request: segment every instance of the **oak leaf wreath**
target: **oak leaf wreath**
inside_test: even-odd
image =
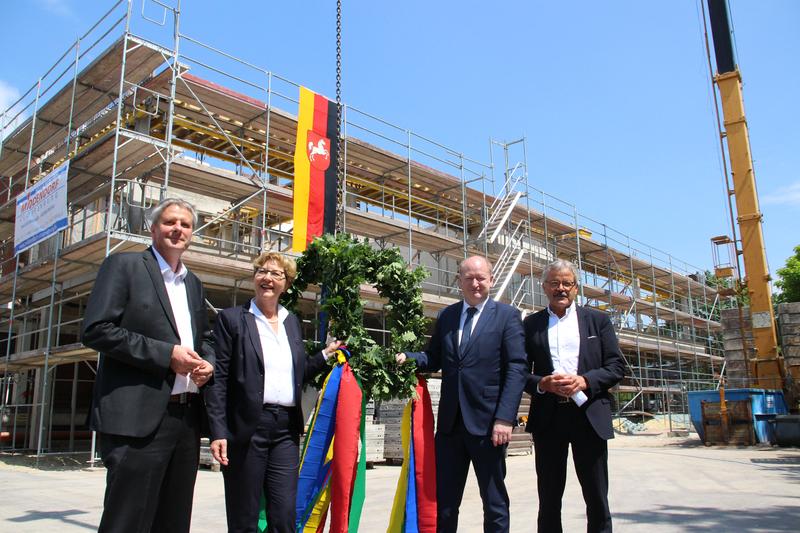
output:
[[[415,351],[423,348],[428,321],[424,315],[420,283],[429,275],[422,266],[410,270],[397,248],[377,249],[347,234],[341,233],[335,236],[325,235],[315,239],[297,261],[297,276],[291,286],[283,296],[283,305],[294,312],[301,294],[310,285],[319,285],[323,292],[319,311],[327,313],[329,320],[329,335],[344,340],[351,354],[349,364],[360,380],[366,396],[375,400],[406,399],[413,397],[416,385],[415,364],[397,365],[394,354],[405,351]],[[386,325],[389,335],[388,346],[380,346],[369,334],[363,323],[364,310],[360,287],[366,283],[373,285],[381,297],[389,301],[384,306]],[[325,376],[321,375],[315,385],[320,386]]]

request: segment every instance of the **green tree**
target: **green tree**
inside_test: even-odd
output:
[[[788,258],[784,267],[777,270],[777,274],[781,278],[774,284],[782,291],[775,297],[776,303],[800,302],[800,244],[794,248],[794,255]]]

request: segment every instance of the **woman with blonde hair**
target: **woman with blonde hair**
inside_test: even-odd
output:
[[[225,309],[219,313],[214,332],[217,356],[214,379],[206,388],[206,401],[210,424],[212,454],[223,467],[227,519],[229,532],[256,532],[262,491],[266,499],[268,532],[295,532],[295,500],[297,488],[299,440],[304,424],[301,402],[302,386],[327,367],[326,358],[334,353],[341,343],[333,341],[321,352],[309,357],[306,353],[299,319],[278,303],[281,294],[288,289],[296,275],[295,260],[275,252],[264,252],[253,261],[254,297],[246,304]]]

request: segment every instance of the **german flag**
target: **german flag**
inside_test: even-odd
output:
[[[338,149],[336,104],[324,97],[304,87],[300,87],[300,92],[296,147],[294,157],[294,210],[293,250],[299,252],[304,251],[313,238],[324,233],[333,233],[335,228],[337,189],[337,171]]]

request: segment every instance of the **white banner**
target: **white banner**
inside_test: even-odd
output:
[[[14,240],[15,255],[46,239],[67,226],[67,185],[69,161],[65,163],[18,196],[16,200],[16,216]]]

